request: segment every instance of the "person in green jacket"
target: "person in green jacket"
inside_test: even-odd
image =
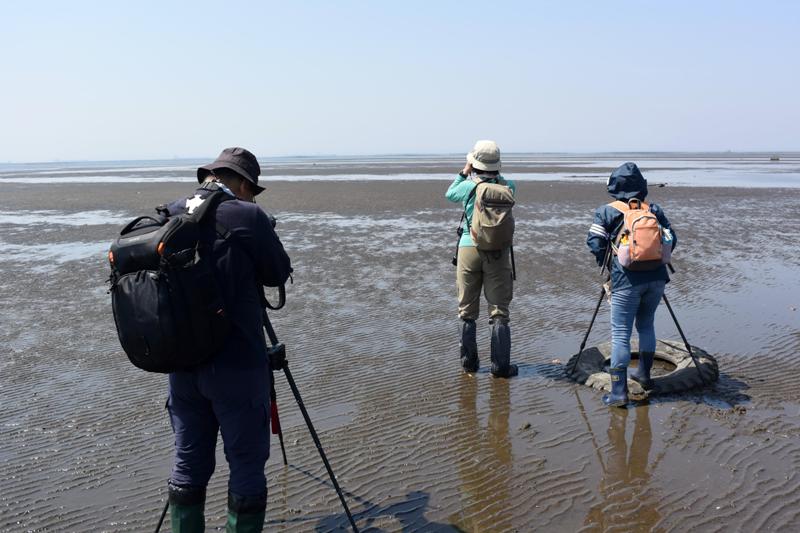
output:
[[[476,320],[479,314],[480,293],[483,288],[487,304],[492,329],[491,342],[491,373],[496,377],[510,378],[518,373],[518,367],[510,362],[510,347],[509,306],[513,296],[512,268],[509,248],[495,251],[478,250],[470,234],[469,226],[474,208],[475,196],[473,192],[479,182],[486,181],[508,186],[513,194],[516,189],[514,181],[504,179],[499,173],[501,166],[500,151],[495,141],[477,141],[467,158],[467,163],[444,194],[449,201],[462,204],[466,212],[465,221],[459,243],[457,259],[457,288],[459,303],[458,311],[461,322],[460,357],[462,368],[467,372],[478,372],[479,362],[476,337]]]

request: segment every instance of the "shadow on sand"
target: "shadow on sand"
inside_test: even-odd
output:
[[[428,520],[425,515],[429,505],[430,494],[423,491],[411,491],[406,494],[405,499],[398,501],[390,501],[383,505],[376,504],[368,499],[343,490],[348,501],[359,503],[358,507],[349,506],[360,532],[385,532],[376,522],[383,523],[391,521],[391,531],[423,531],[437,533],[460,533],[464,531],[456,526]],[[316,523],[312,529],[318,532],[351,531],[350,525],[345,512],[328,515],[299,517],[293,519],[269,520],[265,521],[265,528],[279,525]],[[288,467],[334,490],[330,482],[303,469],[290,464]]]
[[[513,462],[509,430],[510,400],[510,380],[492,379],[488,383],[470,376],[458,374],[455,385],[459,392],[459,408],[456,413],[459,429],[451,447],[455,451],[460,482],[461,508],[448,519],[461,525],[431,521],[425,516],[429,509],[430,493],[420,490],[409,491],[402,500],[391,500],[378,504],[366,498],[344,491],[348,499],[359,505],[351,511],[360,530],[374,532],[386,531],[421,531],[437,533],[465,531],[462,527],[477,530],[511,530],[510,517],[506,511],[511,503],[509,488],[513,480],[512,472]],[[350,530],[346,515],[342,512],[326,516],[306,517],[273,523],[306,523],[315,521],[314,530],[320,532]],[[488,388],[489,397],[487,406],[488,416],[485,427],[479,422],[478,388]],[[330,482],[302,469],[289,465],[292,469],[332,489]],[[476,469],[476,460],[482,466]]]

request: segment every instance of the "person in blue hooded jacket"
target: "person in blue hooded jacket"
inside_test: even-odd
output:
[[[621,266],[616,256],[612,252],[609,266],[611,277],[611,313],[612,347],[610,369],[612,390],[610,394],[603,396],[603,402],[609,406],[623,406],[628,402],[627,369],[631,358],[630,337],[635,323],[639,337],[639,367],[629,375],[646,389],[652,388],[651,372],[656,344],[654,324],[655,312],[664,294],[665,285],[669,280],[667,269],[663,264],[652,270],[632,271]],[[609,204],[597,208],[587,238],[587,245],[600,266],[606,261],[608,249],[615,240],[623,225],[624,213]],[[635,198],[643,202],[648,193],[647,182],[636,164],[628,162],[615,169],[608,179],[607,190],[614,199],[626,202]],[[676,245],[677,239],[668,219],[660,207],[651,203],[649,207],[664,231],[672,236],[672,249]]]

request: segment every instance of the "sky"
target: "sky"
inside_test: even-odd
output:
[[[800,1],[672,1],[538,2],[402,1],[207,2],[199,1],[33,1],[0,3],[3,36],[0,53],[0,162],[214,157],[224,146],[242,145],[260,156],[428,153],[466,153],[477,139],[495,139],[504,152],[706,151],[800,151]]]

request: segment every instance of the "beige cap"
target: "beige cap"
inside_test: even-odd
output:
[[[476,142],[471,152],[467,154],[467,160],[475,169],[487,171],[499,171],[501,167],[500,155],[500,151],[496,143],[490,140],[481,140]]]

